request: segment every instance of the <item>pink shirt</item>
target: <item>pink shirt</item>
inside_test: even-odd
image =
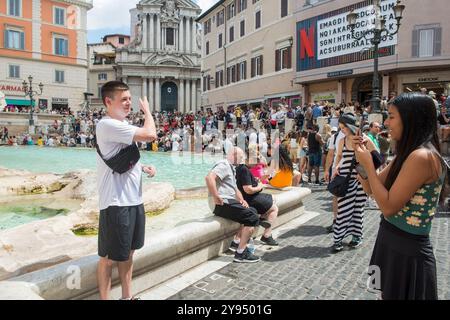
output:
[[[260,179],[264,176],[264,164],[260,163],[258,164],[257,164],[253,167],[250,170],[254,177]],[[265,180],[261,182],[264,184],[268,184],[268,182],[269,181]]]

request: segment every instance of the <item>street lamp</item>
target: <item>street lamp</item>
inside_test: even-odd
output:
[[[357,42],[363,39],[370,41],[373,46],[374,58],[374,68],[372,90],[373,91],[371,103],[372,107],[371,113],[380,113],[380,90],[378,66],[379,54],[379,44],[384,41],[389,37],[398,33],[401,23],[400,24],[405,6],[398,0],[393,9],[397,23],[395,32],[389,31],[386,27],[386,21],[381,14],[381,5],[380,7],[381,0],[373,0],[375,11],[375,23],[374,28],[361,31],[360,35],[355,35],[355,29],[357,22],[358,14],[353,11],[347,15],[347,20],[351,30],[352,38]]]
[[[29,129],[30,133],[34,133],[33,104],[34,98],[33,98],[35,95],[38,96],[42,95],[44,85],[41,83],[38,85],[40,92],[33,90],[33,77],[30,75],[28,78],[28,84],[26,80],[24,80],[22,84],[23,88],[22,88],[25,94],[25,97],[29,96],[30,98],[30,110]]]

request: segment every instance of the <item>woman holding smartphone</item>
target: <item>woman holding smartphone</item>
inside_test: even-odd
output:
[[[429,236],[432,222],[439,200],[446,199],[443,189],[446,173],[446,164],[440,154],[435,105],[430,97],[416,93],[407,93],[399,96],[389,103],[389,116],[385,123],[396,143],[396,157],[381,173],[377,174],[364,140],[358,137],[354,139],[356,157],[367,173],[368,179],[358,178],[366,191],[375,198],[382,213],[380,227],[370,263],[374,270],[379,270],[380,288],[373,288],[381,291],[382,299],[419,300],[437,299],[437,287],[436,264]]]
[[[363,228],[363,216],[367,195],[357,178],[356,161],[353,146],[353,137],[360,131],[356,125],[356,119],[353,113],[346,113],[339,118],[339,127],[346,137],[340,141],[337,147],[336,161],[337,165],[332,175],[333,179],[337,175],[346,176],[350,174],[350,181],[346,196],[337,198],[338,204],[338,208],[335,222],[333,228],[333,240],[334,242],[332,250],[335,253],[342,251],[344,238],[351,235],[352,239],[349,245],[352,249],[360,246],[362,242]],[[373,144],[370,140],[366,142],[370,151],[376,150]]]

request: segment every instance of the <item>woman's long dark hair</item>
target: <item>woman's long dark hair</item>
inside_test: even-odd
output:
[[[279,169],[282,171],[288,171],[293,172],[294,168],[293,169],[293,164],[291,160],[287,151],[286,147],[282,145],[280,145],[278,149],[279,151]]]
[[[412,152],[420,148],[426,148],[432,151],[436,151],[440,153],[439,139],[437,133],[437,112],[434,101],[428,96],[420,93],[411,92],[402,94],[394,99],[389,104],[396,107],[400,116],[403,126],[403,131],[400,140],[396,142],[396,156],[386,179],[385,186],[388,190],[392,187],[400,171],[403,164]],[[444,195],[444,189],[441,195],[441,200]]]

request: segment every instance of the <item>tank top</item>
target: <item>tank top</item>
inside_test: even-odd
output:
[[[317,133],[313,132],[315,133],[309,133],[308,136],[308,145],[309,153],[317,153],[321,152],[320,144],[317,140],[316,137]]]

